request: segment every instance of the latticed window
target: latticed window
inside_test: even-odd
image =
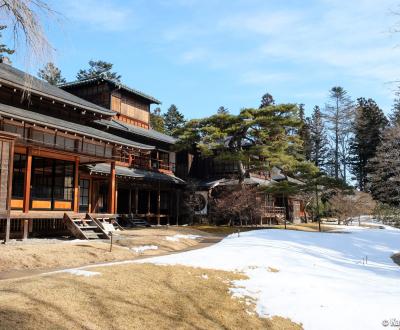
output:
[[[14,154],[13,169],[12,195],[13,198],[23,198],[24,188],[25,166],[26,168],[26,155],[22,154]]]

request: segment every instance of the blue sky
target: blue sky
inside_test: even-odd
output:
[[[163,102],[162,107],[164,111],[174,102],[187,118],[194,118],[213,114],[220,105],[226,106],[235,114],[240,108],[258,106],[262,94],[267,91],[273,95],[277,102],[305,103],[307,112],[316,104],[322,106],[326,103],[329,89],[337,84],[343,86],[354,99],[361,96],[374,98],[387,114],[390,109],[396,84],[392,82],[400,79],[400,33],[392,33],[400,19],[392,12],[400,9],[395,0],[310,0],[306,1],[284,0],[135,0],[128,1],[76,0],[53,1],[49,3],[63,15],[60,22],[46,22],[45,27],[49,34],[49,38],[56,50],[53,59],[68,80],[74,80],[77,70],[86,67],[89,59],[101,59],[114,63],[116,71],[120,73],[125,84],[154,96]],[[14,62],[23,69],[20,59],[16,58]]]

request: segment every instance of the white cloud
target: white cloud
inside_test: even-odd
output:
[[[128,29],[133,25],[132,20],[133,12],[127,7],[107,1],[101,0],[71,0],[64,3],[63,2],[66,18],[78,21],[82,24],[90,26],[90,28],[97,30],[110,31],[114,32]]]
[[[295,80],[295,76],[289,73],[281,72],[280,73],[274,72],[249,71],[245,72],[242,76],[241,82],[246,84],[253,85],[260,85],[273,84],[291,81]]]
[[[361,77],[386,81],[392,80],[400,76],[400,70],[397,63],[400,53],[400,49],[394,47],[393,35],[388,34],[391,26],[397,18],[390,14],[390,9],[393,8],[392,1],[384,0],[378,2],[365,0],[344,3],[338,0],[324,0],[319,2],[318,11],[314,8],[308,12],[304,9],[283,11],[279,10],[275,11],[270,8],[266,11],[248,12],[221,20],[221,26],[240,36],[246,36],[262,46],[255,47],[253,51],[258,52],[260,48],[266,59],[277,59],[298,64],[312,64],[320,70],[342,69],[344,73]],[[261,83],[263,79],[259,79]]]

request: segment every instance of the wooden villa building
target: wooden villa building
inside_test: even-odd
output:
[[[239,184],[238,176],[239,170],[238,162],[226,160],[219,160],[214,157],[202,157],[198,154],[194,154],[193,156],[185,157],[179,154],[179,158],[183,158],[182,163],[187,158],[186,162],[190,165],[187,172],[182,174],[182,178],[194,180],[197,199],[201,201],[196,212],[198,216],[206,218],[210,212],[210,205],[209,201],[216,197],[221,193],[237,188]],[[256,224],[265,225],[283,223],[285,219],[291,222],[296,223],[301,222],[305,215],[304,206],[304,202],[300,196],[284,196],[277,194],[269,194],[264,192],[260,188],[260,192],[254,197],[260,206],[261,211],[261,215]],[[299,184],[303,183],[293,178],[284,175],[280,169],[274,167],[270,172],[258,171],[250,171],[248,175],[243,182],[244,185],[263,188],[280,181],[290,181]]]
[[[10,160],[11,167],[9,198],[4,199],[11,219],[10,232],[15,237],[61,233],[65,231],[63,216],[65,212],[76,215],[88,213],[110,215],[132,213],[156,224],[176,222],[179,215],[179,192],[185,182],[175,176],[175,154],[171,149],[176,139],[152,130],[149,124],[150,105],[161,103],[154,98],[123,85],[101,78],[75,82],[56,87],[31,76],[4,63],[0,63],[0,137],[13,144]],[[0,212],[0,233],[6,233],[6,212]]]

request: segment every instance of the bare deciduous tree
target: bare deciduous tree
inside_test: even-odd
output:
[[[29,63],[34,62],[42,63],[51,57],[53,50],[48,40],[41,21],[44,18],[52,18],[57,14],[45,1],[39,0],[0,0],[0,17],[2,17],[4,25],[7,25],[11,32],[14,40],[16,52],[24,53],[25,60]]]
[[[231,225],[235,222],[239,222],[240,226],[245,225],[255,225],[260,216],[262,208],[262,204],[256,197],[259,192],[257,187],[243,185],[231,190],[222,192],[219,197],[214,199],[211,212],[215,223],[223,223]]]

